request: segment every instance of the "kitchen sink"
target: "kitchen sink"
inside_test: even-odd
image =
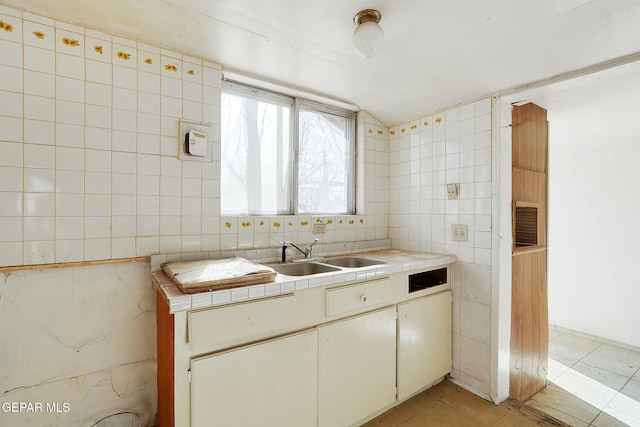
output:
[[[338,268],[313,262],[298,262],[298,263],[270,265],[278,273],[290,276],[303,276],[316,274],[337,271],[341,270]]]
[[[324,261],[323,263],[346,268],[357,268],[375,265],[385,264],[385,262],[373,259],[364,258],[360,257],[344,257],[340,258],[336,258]]]

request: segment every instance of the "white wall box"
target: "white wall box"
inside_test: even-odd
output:
[[[204,162],[212,162],[212,142],[209,136],[213,135],[213,125],[208,123],[183,120],[179,120],[178,157],[181,160]],[[190,138],[191,131],[198,135],[203,135],[203,138]],[[189,140],[197,140],[194,145],[187,145]],[[204,144],[205,148],[197,149],[194,150],[195,146]]]

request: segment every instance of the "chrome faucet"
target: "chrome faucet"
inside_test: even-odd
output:
[[[312,247],[320,240],[316,237],[312,242],[305,247],[304,250],[300,248],[292,242],[288,241],[284,241],[282,249],[282,263],[286,262],[286,250],[289,245],[296,249],[305,256],[306,259],[310,259],[312,254]]]

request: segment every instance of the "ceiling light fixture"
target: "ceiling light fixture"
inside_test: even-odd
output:
[[[354,47],[358,53],[367,58],[372,57],[382,50],[384,39],[384,32],[379,24],[381,17],[381,13],[373,9],[366,9],[357,13],[353,19],[354,22],[357,26],[353,33],[352,39]]]

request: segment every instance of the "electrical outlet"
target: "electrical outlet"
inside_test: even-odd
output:
[[[452,227],[452,239],[453,241],[462,242],[467,242],[468,240],[468,225],[462,224],[453,224]]]
[[[447,191],[448,199],[450,200],[454,200],[458,199],[459,192],[459,188],[458,184],[447,184]]]
[[[318,222],[320,223],[314,223],[312,227],[312,233],[315,234],[325,234],[326,232],[326,224],[322,222]]]

